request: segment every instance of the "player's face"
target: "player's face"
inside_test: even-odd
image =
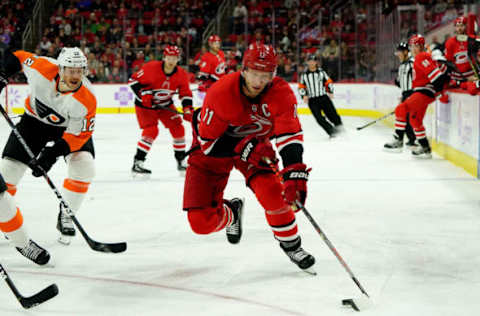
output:
[[[423,51],[423,46],[419,45],[411,45],[409,46],[410,50],[410,51],[413,57],[414,57],[418,54]]]
[[[210,42],[210,48],[214,51],[216,52],[220,50],[221,44],[221,42],[217,41],[213,42]]]
[[[172,68],[176,66],[178,62],[179,59],[178,56],[170,56],[168,55],[164,57],[164,61],[166,65],[168,68]]]
[[[466,28],[465,24],[459,23],[455,25],[456,34],[465,34]]]
[[[81,84],[83,75],[84,73],[84,69],[82,68],[65,67],[63,71],[63,77],[62,79],[66,84],[69,88],[73,90],[78,88]]]
[[[246,89],[249,97],[254,97],[261,93],[268,83],[270,83],[273,78],[273,73],[269,72],[261,71],[247,68],[247,69],[243,71],[243,75],[245,80]]]

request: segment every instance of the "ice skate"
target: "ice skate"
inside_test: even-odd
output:
[[[420,145],[415,140],[413,141],[408,141],[405,145],[408,150],[412,151],[418,148]]]
[[[395,153],[399,153],[403,151],[403,141],[399,139],[399,137],[395,134],[393,135],[393,139],[392,141],[385,144],[384,145],[384,151]]]
[[[72,219],[67,215],[63,209],[62,205],[60,205],[60,210],[58,215],[57,224],[56,228],[60,233],[58,240],[61,244],[69,245],[73,236],[75,236],[76,232],[73,223]]]
[[[431,148],[429,147],[417,146],[419,147],[413,150],[412,149],[412,153],[413,157],[421,159],[431,159],[432,157]]]
[[[293,242],[280,242],[280,246],[293,263],[294,263],[303,271],[312,275],[316,275],[316,271],[312,267],[315,263],[315,259],[312,255],[307,252],[300,246],[301,244],[300,239]]]
[[[141,160],[135,159],[132,168],[132,176],[135,178],[149,178],[152,172],[151,171],[151,170],[144,168],[144,160]]]
[[[234,215],[234,220],[231,225],[226,227],[226,233],[228,241],[232,244],[236,244],[239,243],[242,235],[242,220],[244,203],[244,199],[235,198],[226,202],[231,209]]]
[[[185,173],[187,168],[186,160],[184,159],[182,160],[177,160],[177,169],[182,176],[186,174]]]
[[[334,127],[335,134],[338,136],[338,135],[346,133],[346,130],[343,124],[339,124]]]
[[[33,241],[31,240],[30,239],[26,247],[22,248],[20,248],[16,247],[17,250],[25,257],[30,260],[39,265],[45,265],[50,259],[50,255],[47,250],[41,247]]]

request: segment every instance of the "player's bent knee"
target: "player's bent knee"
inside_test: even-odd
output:
[[[17,185],[20,181],[28,167],[28,166],[21,162],[13,159],[7,158],[3,158],[0,162],[0,171],[6,183],[13,185]]]
[[[152,142],[156,139],[159,133],[158,125],[154,124],[156,125],[151,125],[144,128],[143,127],[142,136],[143,138],[147,138],[151,139]]]
[[[402,118],[406,117],[407,113],[405,104],[404,103],[400,103],[395,109],[395,116],[401,118]]]
[[[67,159],[68,172],[67,174],[68,178],[80,181],[87,182],[91,182],[94,177],[96,172],[95,167],[94,159],[91,153],[86,151],[82,151],[80,152],[74,152],[67,156],[66,161]]]
[[[212,217],[216,213],[215,209],[210,208],[206,209],[196,209],[188,211],[188,220],[190,224],[191,228],[194,233],[203,235],[208,234],[213,232],[216,226],[214,221],[212,221]]]
[[[264,209],[277,209],[282,208],[285,204],[283,197],[283,186],[274,174],[266,173],[255,175],[250,181],[250,186],[254,192],[258,200]]]

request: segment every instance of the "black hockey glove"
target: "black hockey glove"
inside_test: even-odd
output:
[[[2,91],[4,87],[6,87],[8,83],[8,79],[5,73],[1,71],[0,72],[0,94],[1,92]]]
[[[37,159],[33,159],[30,164],[30,168],[32,169],[32,175],[35,177],[39,177],[43,175],[43,171],[48,172],[55,163],[58,157],[64,155],[68,154],[70,152],[70,148],[67,142],[63,138],[56,141],[53,146],[48,147],[44,147],[40,153]]]

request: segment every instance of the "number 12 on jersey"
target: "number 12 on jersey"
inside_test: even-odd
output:
[[[89,119],[84,119],[83,122],[82,132],[91,131],[95,130],[94,129],[95,123],[95,117],[93,117]]]

